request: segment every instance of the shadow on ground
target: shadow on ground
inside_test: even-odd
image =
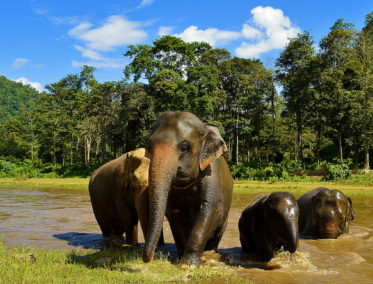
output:
[[[87,233],[71,232],[66,232],[68,233],[56,234],[52,236],[58,239],[68,241],[68,245],[76,247],[81,247],[87,249],[102,249],[103,247],[103,238],[101,234],[91,234]]]

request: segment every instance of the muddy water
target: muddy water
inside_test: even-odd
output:
[[[235,266],[237,273],[257,283],[354,283],[358,281],[362,283],[373,283],[373,197],[354,197],[353,202],[356,214],[350,233],[342,236],[336,240],[300,240],[299,251],[291,255],[287,252],[281,252],[268,263],[255,262],[251,257],[241,253],[237,223],[243,209],[255,195],[235,195],[226,231],[220,244],[218,254],[206,254],[207,262],[213,263],[215,258],[227,264]],[[6,245],[22,245],[61,249],[99,247],[101,243],[101,234],[91,209],[88,193],[82,190],[21,188],[12,187],[8,188],[0,187],[0,236]],[[164,227],[165,243],[174,243],[168,224],[165,220]],[[138,240],[144,241],[141,231]]]

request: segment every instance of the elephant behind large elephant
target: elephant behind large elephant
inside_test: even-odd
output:
[[[321,187],[306,193],[297,200],[300,212],[299,217],[299,230],[301,235],[304,236],[319,238],[336,238],[341,234],[349,232],[349,228],[351,221],[355,218],[355,213],[352,206],[352,201],[350,197],[346,196],[338,190],[331,190]]]
[[[127,244],[136,245],[138,242],[137,224],[139,219],[145,238],[149,221],[148,173],[150,161],[145,155],[145,148],[140,148],[127,153],[116,159],[105,164],[96,170],[92,175],[89,184],[89,191],[94,214],[103,234],[104,238],[112,237],[121,238],[125,232]],[[163,234],[160,240],[161,245],[163,242]]]
[[[244,252],[255,254],[261,259],[268,262],[273,256],[274,252],[282,248],[293,253],[297,249],[299,236],[298,229],[298,208],[296,200],[292,194],[285,192],[275,192],[270,194],[260,196],[254,199],[244,210],[239,220],[239,228],[241,245]]]

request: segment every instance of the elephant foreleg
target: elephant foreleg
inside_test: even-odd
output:
[[[193,264],[200,265],[201,261],[201,257],[206,246],[207,242],[210,238],[215,238],[214,242],[216,245],[220,242],[221,236],[214,236],[215,231],[221,218],[220,219],[218,215],[222,213],[217,210],[211,210],[211,205],[206,202],[202,204],[198,217],[190,234],[187,241],[184,252],[180,261],[181,263],[189,265]]]

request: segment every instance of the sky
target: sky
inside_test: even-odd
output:
[[[58,81],[68,74],[79,73],[82,65],[86,64],[96,67],[95,77],[101,82],[119,80],[123,78],[123,68],[130,60],[123,56],[130,44],[150,44],[159,37],[165,35],[175,35],[186,41],[207,41],[214,47],[228,49],[232,55],[245,58],[260,58],[267,67],[273,66],[277,57],[286,45],[289,38],[294,37],[300,32],[309,31],[315,42],[315,46],[328,33],[330,28],[338,18],[342,18],[347,22],[353,23],[358,30],[364,26],[365,15],[373,10],[373,0],[315,0],[311,1],[281,0],[264,1],[248,0],[216,1],[204,0],[128,0],[124,1],[110,0],[102,1],[58,0],[3,0],[0,11],[0,74],[12,80],[29,84],[41,92],[45,85]]]

